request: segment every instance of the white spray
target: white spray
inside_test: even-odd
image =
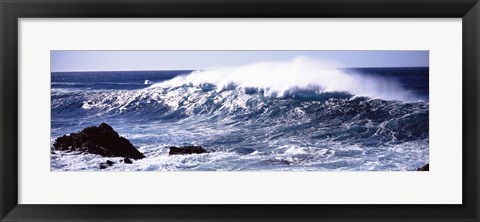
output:
[[[216,85],[218,91],[222,90],[232,85],[243,88],[253,88],[262,89],[266,96],[276,95],[277,96],[282,96],[291,91],[297,89],[315,89],[320,88],[322,92],[346,92],[353,95],[390,100],[410,101],[414,99],[412,95],[395,82],[376,77],[361,75],[339,68],[342,67],[339,63],[300,56],[290,61],[282,62],[262,62],[236,67],[222,68],[200,71],[195,71],[188,75],[180,76],[168,81],[152,85],[152,87],[172,87],[190,84],[197,86],[208,83]]]

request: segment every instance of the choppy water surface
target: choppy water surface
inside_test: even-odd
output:
[[[209,70],[52,73],[51,108],[52,144],[56,137],[81,130],[86,127],[106,122],[124,137],[130,140],[147,158],[136,161],[132,164],[116,164],[106,170],[172,171],[185,170],[211,170],[224,171],[241,170],[256,171],[260,170],[317,171],[383,171],[414,170],[428,162],[429,138],[428,68],[386,68],[334,69],[309,61],[298,60],[288,63],[261,63],[243,67]],[[98,163],[107,159],[116,160],[121,158],[106,158],[90,154],[78,154],[55,151],[51,158],[51,170],[98,170]],[[178,146],[183,145],[200,145],[214,152],[205,154],[169,156],[167,146]]]

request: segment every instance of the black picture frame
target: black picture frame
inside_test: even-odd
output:
[[[0,0],[1,29],[0,90],[0,213],[1,221],[168,221],[408,221],[479,221],[479,138],[479,100],[480,6],[477,0],[236,0],[113,0]],[[90,18],[151,17],[207,17],[218,18],[237,17],[280,18],[305,17],[357,17],[388,18],[396,17],[417,18],[438,18],[451,17],[462,18],[463,70],[462,78],[463,138],[463,182],[463,204],[459,205],[32,205],[18,204],[18,161],[17,157],[18,137],[18,18],[53,18],[67,18],[86,17]],[[420,184],[418,189],[429,189]]]

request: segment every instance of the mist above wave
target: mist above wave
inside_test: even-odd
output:
[[[411,93],[407,91],[396,82],[387,80],[379,77],[367,76],[343,69],[341,64],[331,61],[326,61],[307,57],[299,56],[290,61],[280,62],[262,62],[236,67],[219,68],[207,70],[195,71],[187,75],[178,76],[170,80],[152,85],[153,88],[157,87],[166,88],[187,85],[201,86],[205,84],[212,84],[216,86],[216,90],[219,91],[233,87],[238,87],[246,89],[251,88],[259,89],[264,92],[264,96],[281,97],[299,89],[316,90],[320,92],[345,92],[357,96],[362,96],[387,100],[412,101],[417,100]]]

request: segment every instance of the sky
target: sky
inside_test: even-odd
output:
[[[381,51],[379,50],[371,51],[364,50],[358,51],[273,51],[269,50],[265,51],[97,51],[75,50],[51,50],[51,71],[56,72],[79,71],[118,71],[141,70],[186,70],[205,69],[219,67],[228,67],[245,65],[258,62],[273,61],[289,61],[299,56],[303,56],[334,61],[345,66],[340,68],[381,67],[429,67],[429,51]]]

